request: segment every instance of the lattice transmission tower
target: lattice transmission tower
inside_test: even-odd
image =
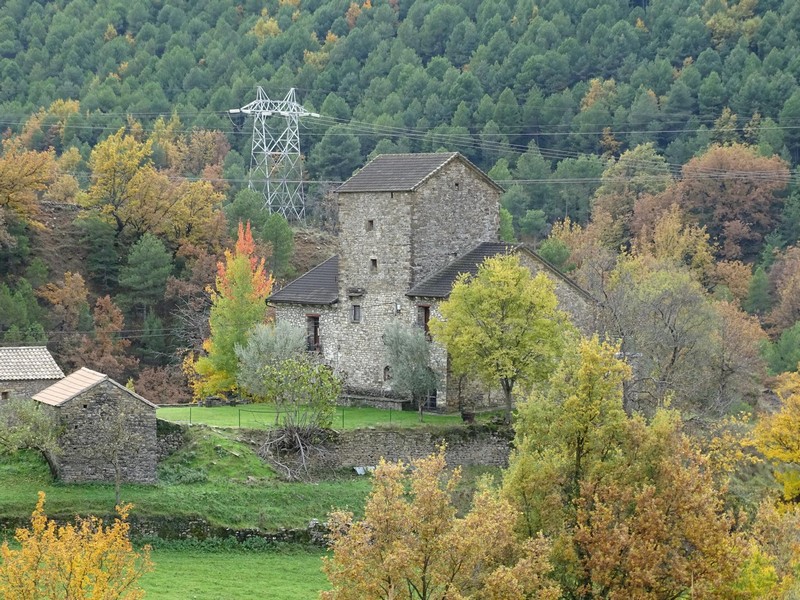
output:
[[[319,117],[319,115],[308,111],[296,101],[295,88],[290,89],[284,100],[270,100],[259,85],[256,100],[242,107],[228,111],[232,115],[253,115],[253,137],[248,187],[252,189],[261,191],[264,198],[264,206],[270,213],[278,212],[288,219],[303,219],[305,215],[305,206],[303,184],[303,167],[300,149],[299,119],[306,116]]]

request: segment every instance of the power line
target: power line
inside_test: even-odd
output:
[[[530,150],[529,146],[485,139],[477,139],[475,134],[453,134],[427,129],[400,127],[370,123],[353,119],[348,120],[322,115],[319,120],[322,124],[327,126],[342,125],[349,128],[354,135],[404,139],[436,143],[462,149],[467,148],[475,150],[503,153],[523,154]],[[684,165],[662,161],[634,160],[629,158],[627,163],[634,167],[659,170],[676,178],[686,175],[681,172]],[[708,179],[717,175],[733,178],[737,176],[763,179],[767,180],[794,181],[796,176],[789,178],[777,177],[771,172],[743,171],[738,174],[721,170],[705,172]],[[546,148],[537,148],[540,155],[544,158],[555,161],[578,158],[585,156],[598,156],[597,154]],[[208,181],[214,183],[243,183],[248,180],[228,178],[210,178],[169,175],[168,179],[186,181]],[[562,184],[573,182],[569,179],[521,179],[510,182],[524,185],[548,182]],[[64,127],[74,127],[117,131],[119,127],[105,127],[94,125],[68,125]],[[340,182],[327,180],[316,180],[308,183],[335,184]],[[800,125],[769,128],[770,129],[799,129]],[[69,172],[77,177],[87,177],[85,172]],[[243,135],[241,131],[232,130],[224,133]],[[562,135],[585,135],[567,132]],[[581,183],[593,182],[590,178],[581,181]],[[226,114],[213,112],[195,114]],[[0,119],[0,124],[10,122]],[[152,133],[153,128],[143,129]],[[535,137],[542,134],[530,133]],[[308,128],[312,135],[314,128]],[[654,133],[647,131],[642,131],[638,133]],[[326,131],[326,135],[336,135]],[[701,131],[686,129],[685,131]],[[609,177],[602,180],[609,181]]]

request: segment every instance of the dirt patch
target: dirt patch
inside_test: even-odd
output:
[[[338,252],[338,241],[335,235],[312,228],[305,228],[295,229],[294,241],[295,249],[291,264],[294,274],[288,279],[294,279],[326,260]]]

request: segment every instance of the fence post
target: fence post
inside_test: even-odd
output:
[[[389,421],[390,425],[392,421],[392,410],[393,410],[391,406],[390,405],[389,412]]]
[[[238,415],[238,428],[241,429],[241,409],[237,409]]]
[[[193,424],[192,423],[192,407],[190,404],[189,409],[189,425]]]
[[[343,406],[341,407],[342,413],[342,427],[344,430],[345,422],[345,407]]]

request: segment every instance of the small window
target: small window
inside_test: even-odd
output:
[[[3,400],[8,400],[10,397],[10,391],[6,390],[4,390],[0,392],[0,398]]]
[[[391,367],[387,365],[387,366],[384,367],[383,372],[383,379],[385,382],[390,381],[392,377],[391,372]]]
[[[429,336],[430,305],[417,305],[417,325],[424,330],[426,336]]]
[[[307,350],[310,351],[320,352],[321,350],[320,332],[319,315],[307,315]]]
[[[361,305],[353,304],[351,307],[351,322],[356,323],[360,323],[362,318]]]
[[[459,186],[460,186],[459,182],[455,182],[454,185],[455,189],[458,190],[459,190]]]
[[[374,219],[370,219],[366,221],[366,231],[369,232],[374,230]]]
[[[88,404],[83,404],[83,408],[86,409],[88,408]]]
[[[378,272],[378,263],[377,259],[373,258],[374,259],[370,259],[370,273],[374,274]]]

